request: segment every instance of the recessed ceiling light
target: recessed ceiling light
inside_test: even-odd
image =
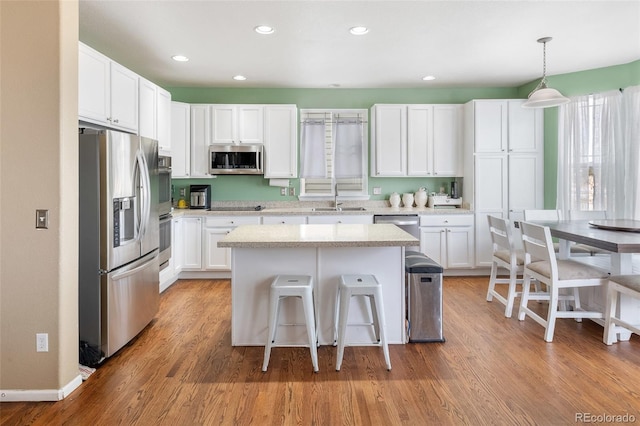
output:
[[[268,35],[274,33],[275,29],[271,27],[266,25],[259,25],[261,26],[256,26],[254,29],[257,33],[265,35]]]
[[[333,83],[335,84],[329,84],[329,87],[334,88],[338,88],[342,86],[339,84]]]
[[[430,81],[435,80],[435,76],[429,75],[422,77],[422,80],[426,81]]]
[[[356,35],[363,35],[368,33],[369,31],[370,30],[366,27],[362,26],[356,26],[354,27],[353,27],[349,30],[351,34]]]
[[[176,55],[172,56],[172,59],[179,62],[185,62],[189,61],[189,58],[183,55]]]
[[[246,80],[246,77],[242,75],[237,75],[232,78],[237,81],[242,81]]]

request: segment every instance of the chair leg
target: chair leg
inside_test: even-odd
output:
[[[607,291],[607,298],[605,316],[605,322],[603,336],[603,342],[608,345],[612,345],[612,344],[617,342],[617,337],[615,329],[615,323],[613,323],[612,318],[616,314],[617,306],[618,293],[613,287],[610,282]]]
[[[546,322],[544,340],[547,342],[552,342],[554,333],[555,326],[555,322],[557,317],[559,296],[557,287],[551,285],[550,292],[550,297],[548,309],[548,313]]]
[[[372,318],[372,323],[373,325],[375,338],[378,343],[381,341],[381,329],[377,307],[377,298],[373,296],[366,296],[369,300],[370,307]]]
[[[390,357],[386,335],[386,325],[384,309],[382,298],[382,292],[383,291],[379,290],[374,298],[375,303],[375,307],[377,314],[379,329],[380,343],[383,349],[384,356],[387,368],[387,370],[391,371],[391,364]]]
[[[489,285],[488,287],[486,299],[489,302],[491,302],[493,298],[493,293],[495,289],[495,287],[497,276],[497,265],[495,261],[493,261],[492,264],[491,268]]]
[[[339,308],[338,339],[337,340],[336,368],[336,372],[340,370],[343,359],[348,315],[349,307],[351,296],[349,291],[340,291]]]
[[[573,289],[574,299],[574,311],[580,311],[581,309],[580,295],[579,288],[575,288]],[[582,322],[582,318],[580,317],[576,317],[575,320],[577,322]]]
[[[512,315],[513,307],[516,295],[516,291],[517,273],[516,271],[512,269],[509,276],[509,287],[507,297],[507,303],[505,309],[505,317],[510,318]]]
[[[272,346],[275,340],[275,336],[277,329],[278,318],[279,308],[279,297],[273,294],[270,298],[267,341],[265,347],[263,364],[262,371],[266,373],[270,357]]]
[[[317,345],[316,329],[316,325],[314,309],[313,305],[312,296],[309,294],[310,297],[303,297],[302,299],[306,325],[309,343],[310,353],[312,361],[314,372],[319,372],[318,364]]]
[[[523,321],[526,315],[526,311],[525,311],[528,307],[528,303],[529,295],[530,291],[531,277],[526,274],[524,274],[523,278],[522,291],[519,311],[518,316],[518,320]]]

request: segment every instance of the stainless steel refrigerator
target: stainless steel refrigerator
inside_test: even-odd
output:
[[[115,131],[85,129],[79,137],[79,339],[104,352],[105,358],[113,355],[148,325],[158,311],[159,299],[159,274],[158,251],[159,242],[158,201],[158,141]]]

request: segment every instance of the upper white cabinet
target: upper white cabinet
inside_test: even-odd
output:
[[[171,97],[170,93],[144,78],[140,78],[139,83],[139,135],[153,139],[158,140],[158,147],[160,155],[171,155]]]
[[[157,105],[157,118],[156,123],[158,144],[160,153],[164,155],[171,155],[172,150],[171,139],[171,94],[167,91],[160,87],[156,87]]]
[[[190,108],[190,118],[191,122],[190,139],[190,178],[209,176],[208,171],[208,151],[211,129],[209,116],[210,110],[210,106],[205,104],[192,104]]]
[[[298,162],[297,145],[297,107],[294,105],[268,105],[264,107],[264,128],[265,178],[294,178],[298,176],[297,167]]]
[[[136,133],[138,132],[138,75],[84,44],[79,43],[79,91],[78,108],[79,120]]]
[[[462,167],[461,154],[462,140],[461,123],[462,105],[434,104],[423,105],[374,105],[372,112],[374,133],[372,137],[372,175],[389,177],[406,176],[460,176]]]
[[[172,178],[184,178],[190,176],[190,133],[191,128],[190,113],[191,108],[190,104],[178,102],[171,102],[170,105],[171,124],[170,129],[171,134],[172,160]]]
[[[211,144],[263,144],[264,130],[263,124],[264,118],[263,105],[210,105],[210,112],[211,138]]]
[[[493,215],[514,220],[522,220],[524,209],[540,209],[544,207],[543,191],[544,179],[544,164],[543,112],[539,109],[526,109],[521,107],[523,100],[476,100],[465,104],[465,176],[463,197],[468,201],[475,214],[475,222],[476,266],[489,266],[491,262],[491,245],[487,216]]]

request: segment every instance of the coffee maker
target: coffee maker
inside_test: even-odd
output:
[[[211,201],[211,185],[190,185],[190,197],[191,201],[190,206],[191,209],[210,209]]]

